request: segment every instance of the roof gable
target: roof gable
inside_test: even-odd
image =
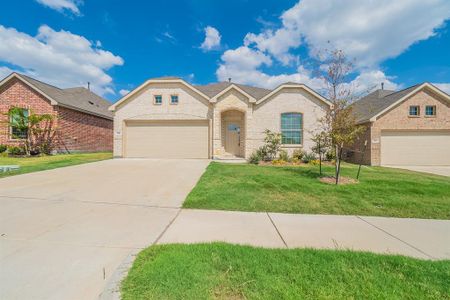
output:
[[[312,89],[307,86],[303,84],[295,83],[284,83],[286,84],[282,84],[260,99],[255,103],[257,104],[261,104],[261,103],[270,99],[275,95],[284,89],[294,88],[298,88],[304,90],[319,100],[323,102],[330,107],[332,106],[332,103],[327,99]]]
[[[126,101],[134,96],[151,84],[164,83],[178,83],[193,91],[202,97],[209,101],[211,99],[201,91],[195,87],[180,78],[176,77],[162,77],[160,78],[150,79],[146,81],[136,88],[127,94],[118,101],[109,107],[109,111],[115,111],[119,106],[123,105]]]
[[[394,91],[377,90],[360,99],[351,105],[354,114],[356,115],[357,123],[373,122],[380,116],[398,105],[413,95],[422,90],[427,89],[439,95],[448,101],[450,101],[450,96],[448,95],[429,83],[421,83],[396,92]]]
[[[217,102],[218,98],[225,94],[229,91],[231,90],[235,90],[246,97],[250,103],[255,103],[256,101],[256,99],[251,95],[241,88],[235,84],[230,84],[229,86],[224,89],[209,100],[213,103]]]
[[[218,82],[220,83],[215,83],[204,85],[196,85],[195,87],[203,92],[211,98],[215,97],[219,93],[233,85],[237,88],[246,93],[252,97],[257,100],[263,97],[272,91],[267,89],[240,84],[228,82]]]

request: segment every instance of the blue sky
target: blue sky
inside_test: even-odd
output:
[[[225,80],[230,77],[235,82],[271,88],[285,81],[299,81],[319,90],[323,82],[314,74],[311,62],[317,61],[316,52],[326,48],[343,49],[356,62],[351,85],[360,93],[368,92],[384,81],[387,88],[400,89],[426,80],[450,93],[450,0],[418,0],[378,1],[344,0],[339,3],[325,0],[277,1],[210,1],[202,0],[180,1],[57,0],[18,0],[4,2],[0,11],[0,76],[4,77],[12,71],[18,71],[61,87],[85,85],[88,80],[95,91],[113,102],[149,78],[168,75],[179,76],[196,85]]]

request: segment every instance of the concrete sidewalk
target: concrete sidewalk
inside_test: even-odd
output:
[[[450,221],[444,220],[433,220],[353,216],[313,215],[270,213],[239,212],[183,209],[174,221],[159,239],[158,244],[171,243],[192,243],[222,241],[232,243],[267,247],[286,248],[309,247],[314,248],[359,250],[380,253],[405,255],[423,259],[450,259]]]

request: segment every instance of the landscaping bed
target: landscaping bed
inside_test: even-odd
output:
[[[306,299],[449,299],[450,261],[428,261],[398,256],[382,255],[360,252],[302,249],[265,249],[219,243],[211,244],[177,245],[153,246],[142,251],[138,256],[126,279],[121,284],[122,299]]]
[[[446,177],[391,168],[363,166],[359,180],[357,184],[336,185],[320,182],[319,166],[309,164],[302,164],[298,166],[263,166],[247,164],[226,164],[213,162],[208,167],[196,186],[191,192],[182,206],[188,208],[296,213],[354,215],[425,218],[438,219],[450,219],[450,178]],[[342,163],[342,176],[355,179],[358,169],[357,165]],[[323,176],[334,176],[334,166],[331,165],[323,165]]]
[[[0,172],[0,178],[15,175],[39,171],[74,165],[91,162],[113,158],[111,152],[96,152],[94,153],[61,154],[55,155],[49,155],[25,157],[0,157],[0,165],[18,165],[19,169],[14,171]]]

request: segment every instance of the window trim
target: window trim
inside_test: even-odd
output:
[[[437,113],[437,109],[436,105],[426,105],[425,108],[425,117],[432,118],[436,117]],[[427,113],[427,109],[428,107],[432,107],[433,109],[434,114],[428,115]]]
[[[9,139],[11,141],[23,141],[27,139],[28,137],[28,132],[27,132],[25,137],[21,138],[18,138],[14,137],[13,132],[13,126],[11,124],[11,118],[8,123]],[[30,112],[30,108],[18,107],[25,111],[27,111],[27,116],[29,116]]]
[[[420,106],[418,105],[410,105],[408,108],[408,117],[415,118],[421,117],[420,116]],[[417,107],[417,115],[412,115],[411,112],[411,108],[413,107]]]
[[[153,97],[153,104],[156,105],[162,105],[163,99],[163,98],[162,94],[154,94]],[[156,97],[161,97],[161,101],[159,104],[156,100]]]
[[[284,112],[280,114],[280,131],[281,135],[283,131],[282,128],[282,116],[285,114],[300,114],[301,116],[301,124],[300,122],[301,129],[299,130],[300,132],[300,139],[301,143],[299,144],[286,144],[282,142],[281,146],[284,148],[291,148],[302,147],[304,142],[304,113],[302,112],[295,111],[291,111],[289,112]]]
[[[170,97],[170,99],[169,103],[172,105],[178,105],[179,103],[179,95],[177,94],[172,94],[168,97]],[[177,102],[172,102],[172,96],[176,96],[177,98]]]

